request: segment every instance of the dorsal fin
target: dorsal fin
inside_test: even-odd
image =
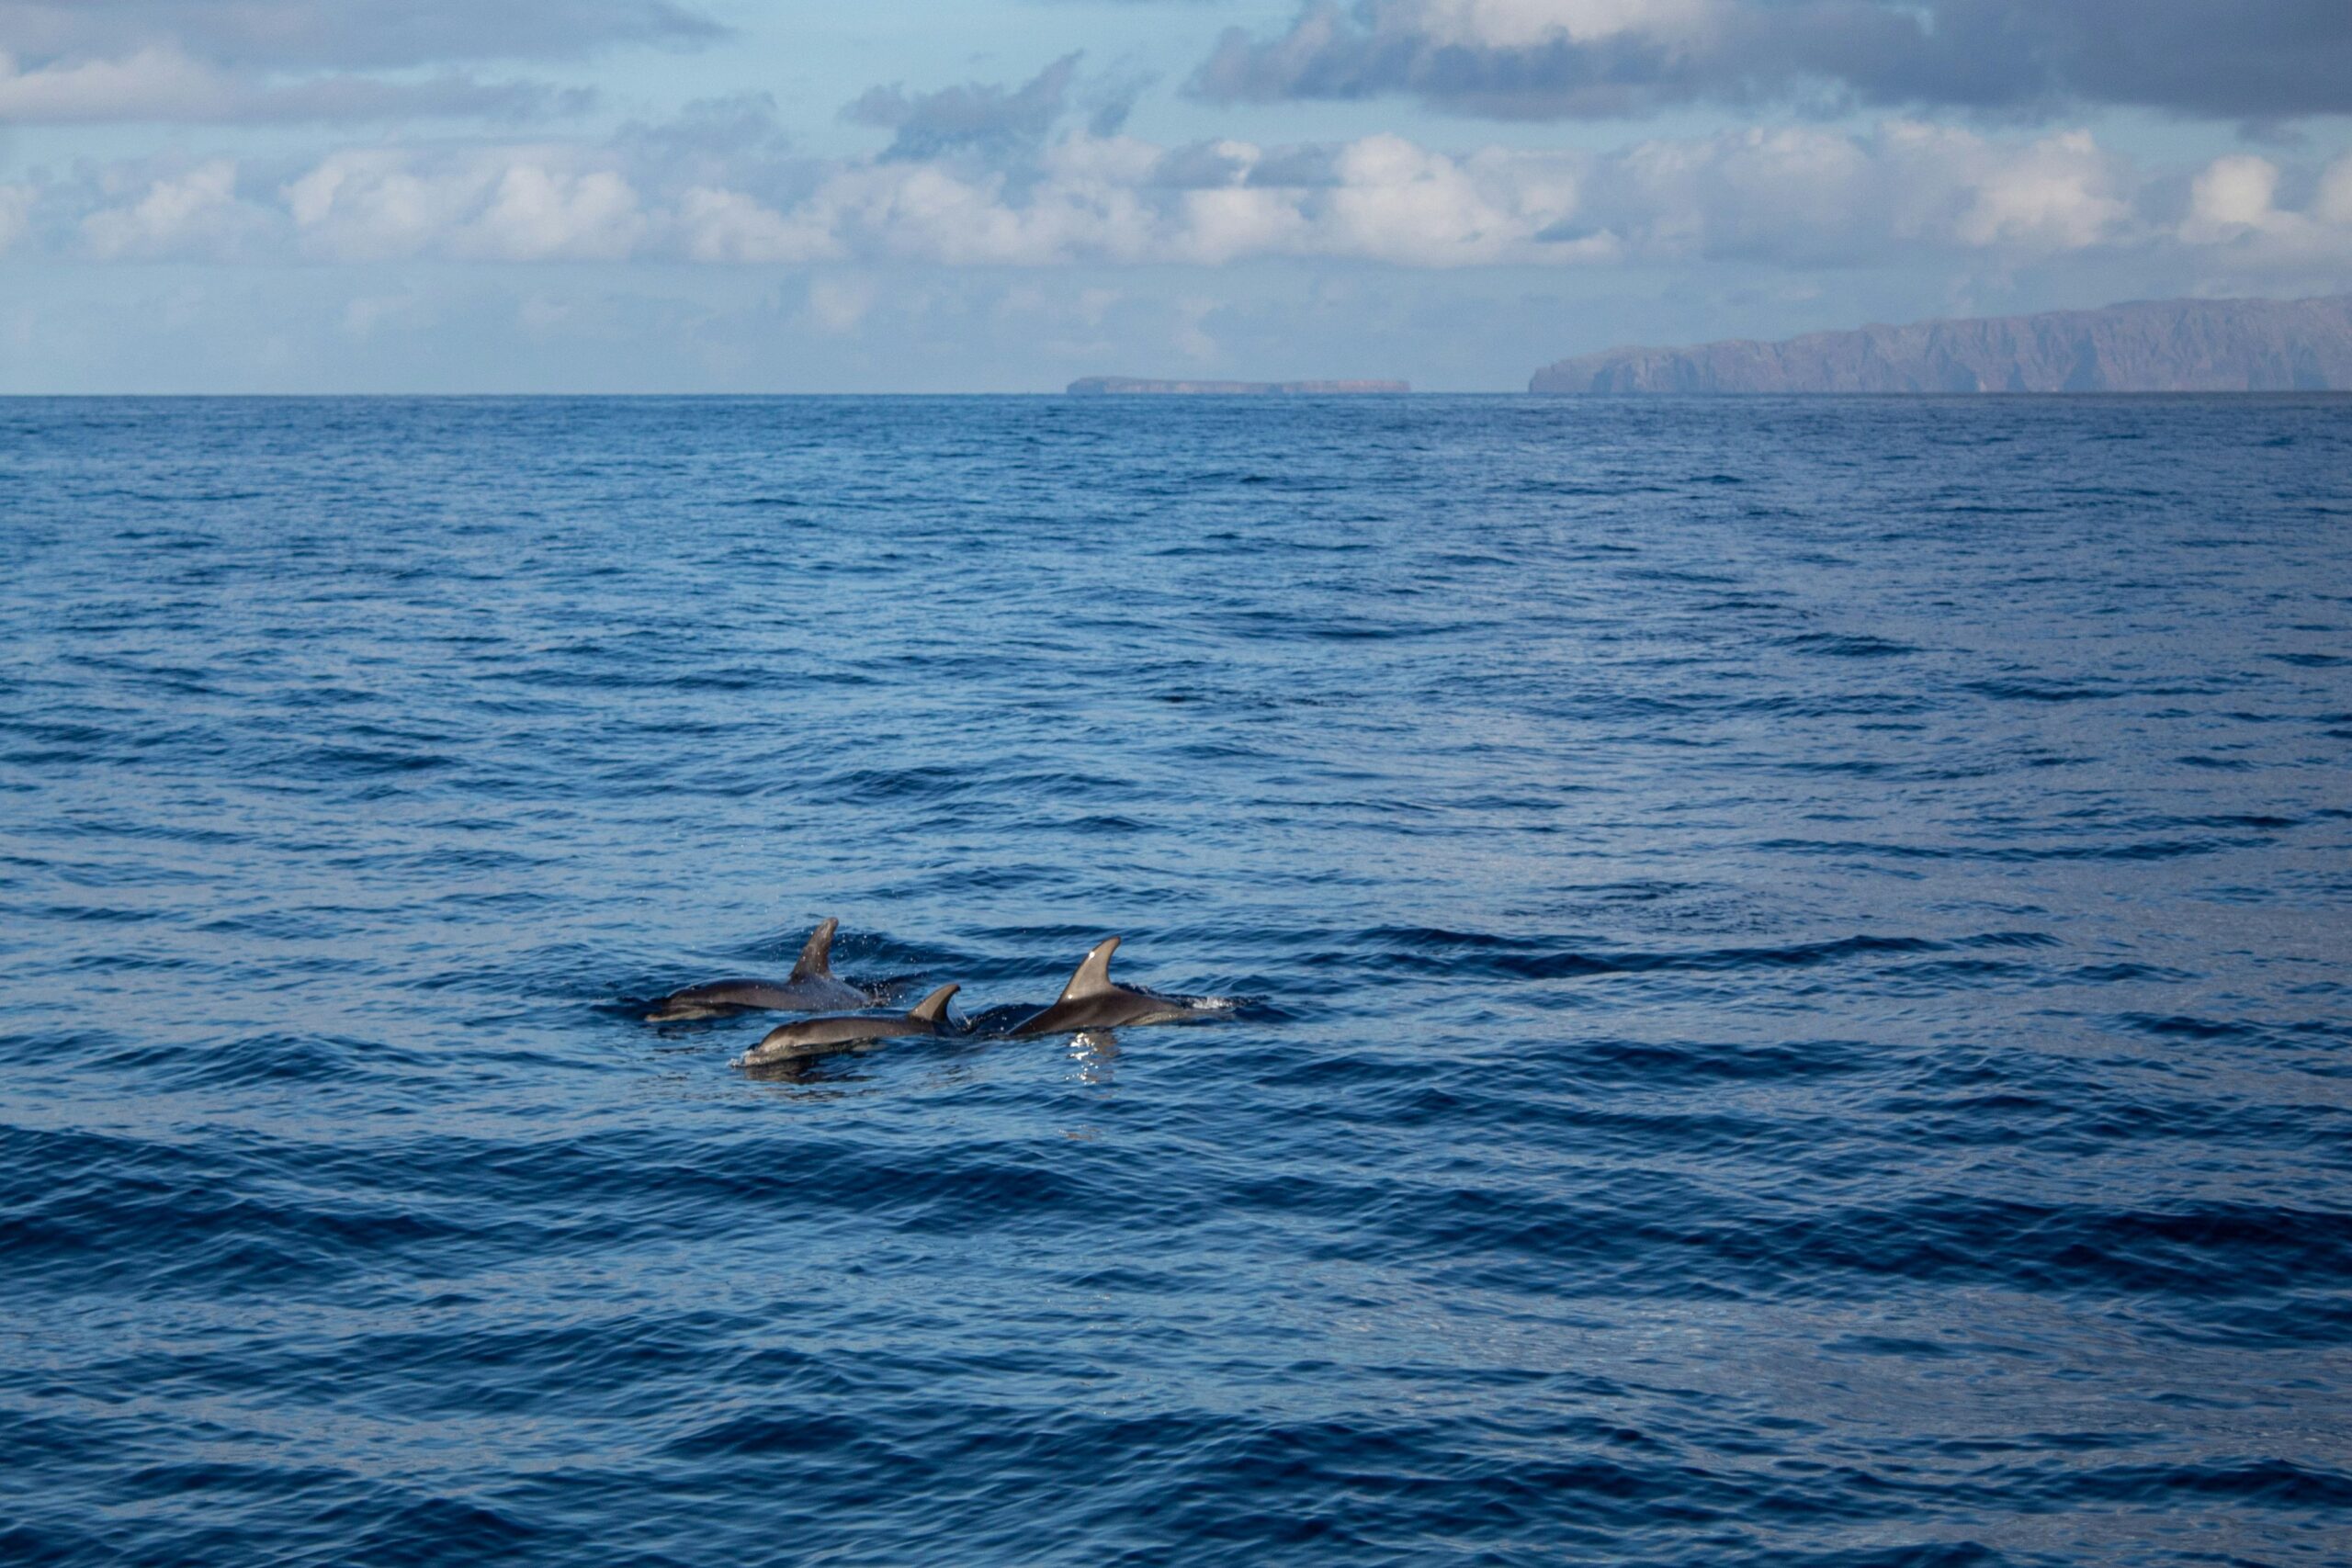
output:
[[[828,917],[819,924],[805,944],[790,977],[794,981],[818,977],[831,977],[830,962],[830,948],[838,925],[837,919]]]
[[[951,983],[942,987],[925,998],[910,1010],[908,1016],[910,1020],[935,1024],[945,1021],[947,1002],[960,988],[958,984]]]
[[[1089,952],[1057,1000],[1063,1003],[1117,990],[1107,974],[1108,964],[1121,939],[1114,936],[1104,940]]]

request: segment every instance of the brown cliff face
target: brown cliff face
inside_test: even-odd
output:
[[[1534,374],[1531,392],[1574,394],[1899,393],[2243,391],[2352,389],[2352,295],[2301,300],[2235,299],[2154,301],[2027,316],[1951,320],[1810,334],[1780,343],[1725,342],[1677,349],[1618,348],[1560,361]]]

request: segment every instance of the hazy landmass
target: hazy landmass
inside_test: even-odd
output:
[[[1530,391],[1558,394],[2269,391],[2352,389],[2352,295],[2304,299],[2173,299],[2020,316],[1945,320],[1809,334],[1779,343],[1729,341],[1679,348],[1623,347],[1562,360],[1534,374]]]
[[[1071,382],[1066,390],[1071,395],[1343,395],[1403,394],[1410,391],[1409,382],[1400,380],[1309,380],[1270,382],[1212,380],[1155,379],[1114,377],[1089,377]]]

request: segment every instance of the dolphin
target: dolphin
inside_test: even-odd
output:
[[[960,987],[952,983],[936,989],[905,1015],[851,1014],[817,1017],[776,1027],[732,1064],[739,1066],[755,1066],[791,1062],[820,1055],[866,1041],[946,1032],[954,1029],[945,1010],[949,1000]]]
[[[1120,987],[1110,980],[1106,967],[1121,939],[1114,936],[1104,940],[1089,952],[1055,1003],[1010,1028],[1009,1034],[1015,1037],[1108,1029],[1170,1021],[1214,1010],[1192,1000]]]
[[[869,1005],[874,998],[833,976],[830,967],[830,949],[839,920],[829,917],[819,924],[806,943],[789,978],[785,983],[743,979],[727,980],[689,987],[658,999],[645,1015],[645,1021],[657,1023],[720,1017],[748,1010],[814,1011],[827,1008],[853,1008]]]

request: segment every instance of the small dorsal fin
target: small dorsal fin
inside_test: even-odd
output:
[[[1108,964],[1121,939],[1114,936],[1106,939],[1090,951],[1062,991],[1058,1000],[1064,1003],[1116,990],[1107,973]]]
[[[828,917],[820,923],[807,941],[792,973],[791,979],[796,981],[818,977],[830,977],[830,948],[838,925],[838,919]]]
[[[925,998],[910,1010],[908,1016],[910,1020],[935,1024],[945,1021],[948,1000],[960,989],[959,984],[950,983],[940,987]]]

